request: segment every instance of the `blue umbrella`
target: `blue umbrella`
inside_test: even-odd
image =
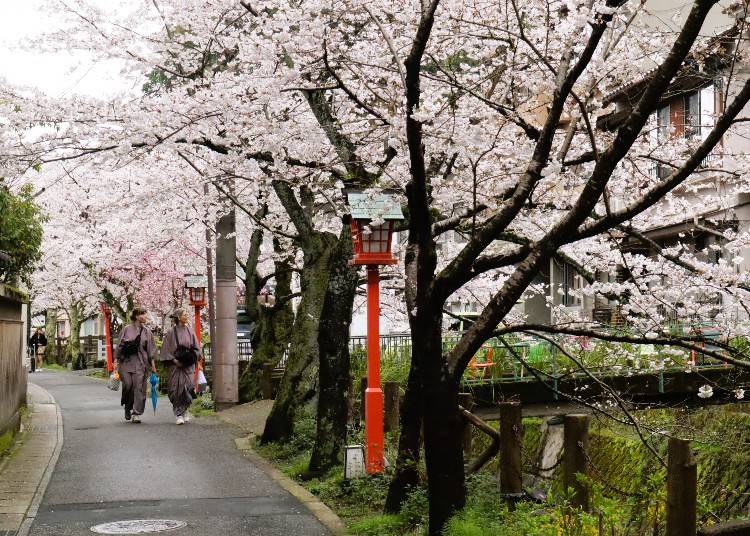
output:
[[[156,408],[158,399],[158,395],[157,386],[159,382],[158,374],[152,372],[150,376],[151,390],[151,399],[154,412],[154,416],[156,413]]]

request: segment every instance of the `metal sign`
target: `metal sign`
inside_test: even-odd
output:
[[[129,520],[112,522],[98,525],[91,527],[91,531],[98,534],[119,535],[140,534],[162,532],[179,529],[184,527],[188,524],[184,521],[174,520],[154,519],[152,520]]]
[[[208,285],[208,280],[207,276],[203,275],[184,275],[185,283],[185,288],[206,288]]]

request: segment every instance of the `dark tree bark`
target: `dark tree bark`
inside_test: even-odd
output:
[[[297,230],[304,257],[301,278],[301,299],[298,306],[293,327],[288,362],[272,409],[267,420],[261,439],[262,443],[288,440],[294,432],[294,422],[298,409],[315,396],[314,369],[319,360],[318,332],[331,269],[332,253],[338,241],[334,235],[317,231],[313,227],[307,207],[311,206],[309,197],[312,193],[303,191],[303,204],[299,202],[288,184],[280,181],[273,181],[274,188]]]
[[[401,401],[399,426],[400,430],[397,459],[394,476],[390,484],[384,510],[388,513],[399,513],[402,504],[410,490],[414,489],[420,484],[418,466],[420,459],[420,442],[423,408],[423,396],[421,386],[421,376],[419,368],[413,355],[404,396]]]
[[[58,310],[54,308],[50,308],[45,311],[45,333],[48,343],[44,351],[44,360],[50,364],[57,362],[56,343]]]
[[[341,462],[346,438],[346,428],[348,417],[348,409],[347,402],[351,385],[350,376],[349,331],[352,316],[353,304],[359,277],[357,268],[349,264],[352,254],[352,242],[348,224],[344,225],[338,242],[332,254],[331,267],[318,338],[320,351],[319,376],[319,396],[317,410],[317,422],[316,439],[309,466],[310,476],[324,473]]]
[[[239,380],[239,388],[240,402],[247,402],[262,398],[262,371],[266,364],[277,365],[290,341],[294,318],[291,297],[292,270],[289,262],[285,260],[276,261],[274,265],[275,293],[278,302],[272,307],[260,306],[256,298],[266,278],[261,278],[257,271],[257,267],[262,241],[262,231],[256,229],[253,234],[245,270],[246,276],[246,309],[248,317],[255,325],[251,341],[253,352],[253,358]],[[274,249],[278,253],[281,248],[278,240],[274,239]]]

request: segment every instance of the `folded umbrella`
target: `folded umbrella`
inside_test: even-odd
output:
[[[158,399],[158,395],[157,386],[159,382],[158,374],[152,372],[150,376],[151,390],[151,398],[154,414],[156,414],[156,408]]]

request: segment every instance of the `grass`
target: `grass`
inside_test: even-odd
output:
[[[108,379],[110,377],[110,373],[105,369],[100,369],[102,370],[91,370],[86,372],[85,375],[89,377],[104,379]]]
[[[68,371],[68,369],[56,363],[45,363],[42,368],[46,370],[64,371]]]
[[[205,394],[193,400],[193,401],[188,411],[194,416],[199,417],[211,415],[215,414],[214,403],[210,394]]]
[[[467,500],[465,508],[454,516],[445,527],[444,536],[478,536],[488,534],[495,536],[596,536],[601,526],[607,536],[625,536],[632,506],[619,498],[611,499],[604,496],[601,485],[592,482],[592,501],[597,515],[591,515],[575,512],[569,507],[570,496],[557,485],[553,486],[546,503],[520,502],[511,510],[499,492],[496,461],[477,474],[467,478]],[[314,419],[307,417],[297,422],[294,435],[288,442],[254,446],[260,454],[269,459],[283,472],[295,480],[335,511],[346,525],[348,533],[357,536],[425,536],[428,516],[427,490],[422,486],[410,493],[398,514],[383,514],[384,506],[393,469],[388,469],[385,474],[345,481],[341,465],[319,477],[310,479],[305,478],[310,458],[315,428]],[[527,430],[524,452],[525,465],[530,464],[538,439],[532,432],[538,429],[539,419],[524,419]],[[394,452],[395,437],[389,436],[387,451]],[[355,434],[350,439],[351,444],[360,442],[364,439]],[[477,441],[476,448],[482,450],[481,441]],[[420,469],[424,481],[424,465]]]
[[[4,434],[0,435],[0,460],[9,452],[13,445],[16,434],[14,430],[7,430]]]
[[[0,435],[0,461],[11,453],[15,445],[17,445],[23,438],[26,432],[22,431],[19,433],[11,429]],[[19,409],[21,421],[23,424],[21,430],[27,430],[29,424],[31,413],[31,407],[24,405]]]

